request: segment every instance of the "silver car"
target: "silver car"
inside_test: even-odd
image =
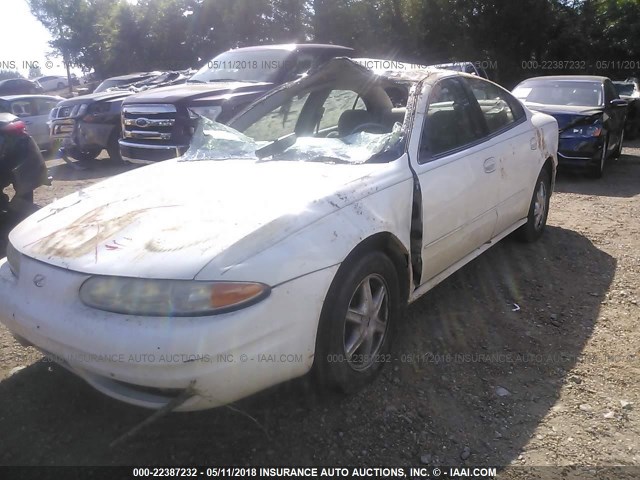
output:
[[[49,127],[47,123],[49,119],[49,113],[60,101],[64,100],[62,97],[42,95],[12,95],[0,97],[0,111],[11,113],[21,119],[27,126],[27,130],[29,134],[36,142],[41,150],[46,150],[50,149],[52,144],[49,133]]]

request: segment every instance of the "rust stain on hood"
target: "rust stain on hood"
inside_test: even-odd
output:
[[[98,245],[114,237],[117,233],[125,228],[146,212],[155,208],[145,208],[131,211],[112,218],[105,218],[105,214],[109,209],[109,205],[103,205],[82,216],[70,224],[38,240],[32,244],[34,253],[67,258],[81,257],[96,249]],[[154,207],[158,208],[170,208],[168,207]]]

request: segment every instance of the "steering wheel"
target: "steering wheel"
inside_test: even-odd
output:
[[[388,129],[383,125],[378,123],[372,122],[366,122],[368,123],[361,124],[357,126],[351,131],[349,135],[352,135],[356,133],[361,132],[368,131],[368,133],[380,133],[380,134],[384,133]],[[374,130],[373,132],[370,130]]]

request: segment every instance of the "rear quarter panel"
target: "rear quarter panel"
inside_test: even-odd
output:
[[[552,186],[555,185],[555,179],[558,162],[559,131],[557,122],[552,116],[538,112],[532,112],[532,116],[531,120],[537,132],[538,146],[541,156],[542,165],[548,159],[552,159]]]

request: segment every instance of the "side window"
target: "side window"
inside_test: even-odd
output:
[[[317,130],[321,130],[338,127],[340,117],[346,110],[362,110],[366,111],[366,106],[362,100],[356,92],[348,90],[332,90],[323,105],[323,114]]]
[[[32,110],[32,104],[30,100],[17,100],[11,103],[11,113],[19,117],[24,117],[31,116],[34,114]]]
[[[474,95],[477,100],[487,124],[490,134],[494,133],[511,125],[516,123],[525,116],[524,110],[518,101],[507,92],[488,82],[477,79],[465,79],[470,87]]]
[[[50,111],[59,103],[55,100],[46,99],[40,98],[35,99],[36,111],[36,115],[49,115]]]
[[[252,138],[256,141],[274,141],[280,138],[294,133],[302,109],[309,96],[309,92],[303,95],[294,97],[290,102],[277,108],[264,116],[244,131],[244,134]]]
[[[420,162],[424,163],[434,156],[458,149],[474,142],[483,137],[483,130],[476,120],[475,109],[460,82],[456,79],[445,79],[436,84],[431,90],[426,118],[422,134],[420,150]]]

